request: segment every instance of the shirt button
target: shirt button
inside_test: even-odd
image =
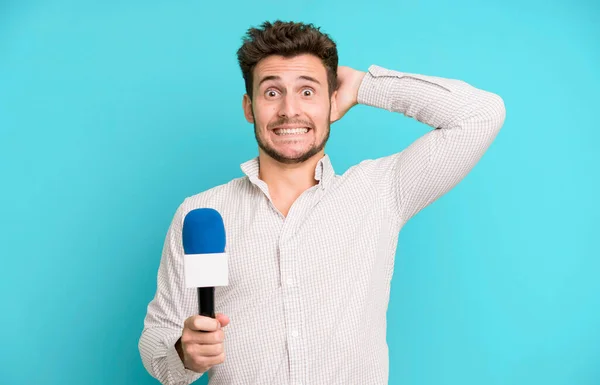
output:
[[[298,337],[299,334],[297,330],[293,330],[292,332],[291,330],[291,336],[295,338]]]

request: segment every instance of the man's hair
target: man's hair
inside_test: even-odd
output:
[[[330,37],[312,24],[292,22],[285,22],[278,20],[273,23],[265,22],[258,28],[249,28],[243,39],[243,43],[237,52],[237,57],[244,78],[247,95],[252,99],[253,75],[254,69],[260,60],[272,55],[280,55],[287,58],[305,54],[311,54],[319,58],[326,69],[330,96],[337,87],[337,78],[338,56],[336,44]]]

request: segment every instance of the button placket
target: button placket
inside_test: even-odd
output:
[[[298,285],[297,278],[297,274],[299,262],[296,257],[297,251],[294,245],[294,234],[296,221],[288,217],[289,221],[284,222],[284,228],[281,235],[279,247],[281,276],[282,282],[282,292],[284,300],[284,306],[287,330],[286,331],[286,337],[289,357],[290,377],[291,382],[293,383],[303,380],[305,362],[303,362],[305,355],[303,349],[301,329],[302,331],[301,294]],[[293,214],[299,215],[304,211],[298,206]]]

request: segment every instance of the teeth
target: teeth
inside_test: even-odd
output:
[[[274,130],[275,134],[280,135],[300,134],[303,134],[308,132],[308,128],[294,128],[292,129],[278,129]]]

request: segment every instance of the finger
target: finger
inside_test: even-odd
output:
[[[224,362],[225,358],[225,354],[224,352],[216,356],[206,356],[208,357],[199,356],[195,359],[194,360],[196,363],[204,367],[208,367],[209,368],[213,366]]]
[[[224,352],[224,345],[221,343],[217,344],[205,344],[193,345],[192,354],[200,356],[211,357],[218,356]]]
[[[224,352],[216,356],[210,357],[208,357],[208,360],[207,360],[211,366],[217,365],[223,363],[225,359],[225,354]]]
[[[230,321],[229,317],[226,315],[221,313],[217,313],[216,315],[216,319],[220,322],[221,327],[224,327],[228,325]]]
[[[218,330],[214,332],[210,332],[196,331],[189,330],[183,333],[181,341],[186,345],[199,344],[208,344],[210,345],[215,344],[219,344],[223,342],[225,338],[225,334],[223,330]]]
[[[210,317],[197,315],[188,318],[184,323],[184,327],[191,330],[196,331],[212,332],[218,330],[220,326],[218,321]]]

